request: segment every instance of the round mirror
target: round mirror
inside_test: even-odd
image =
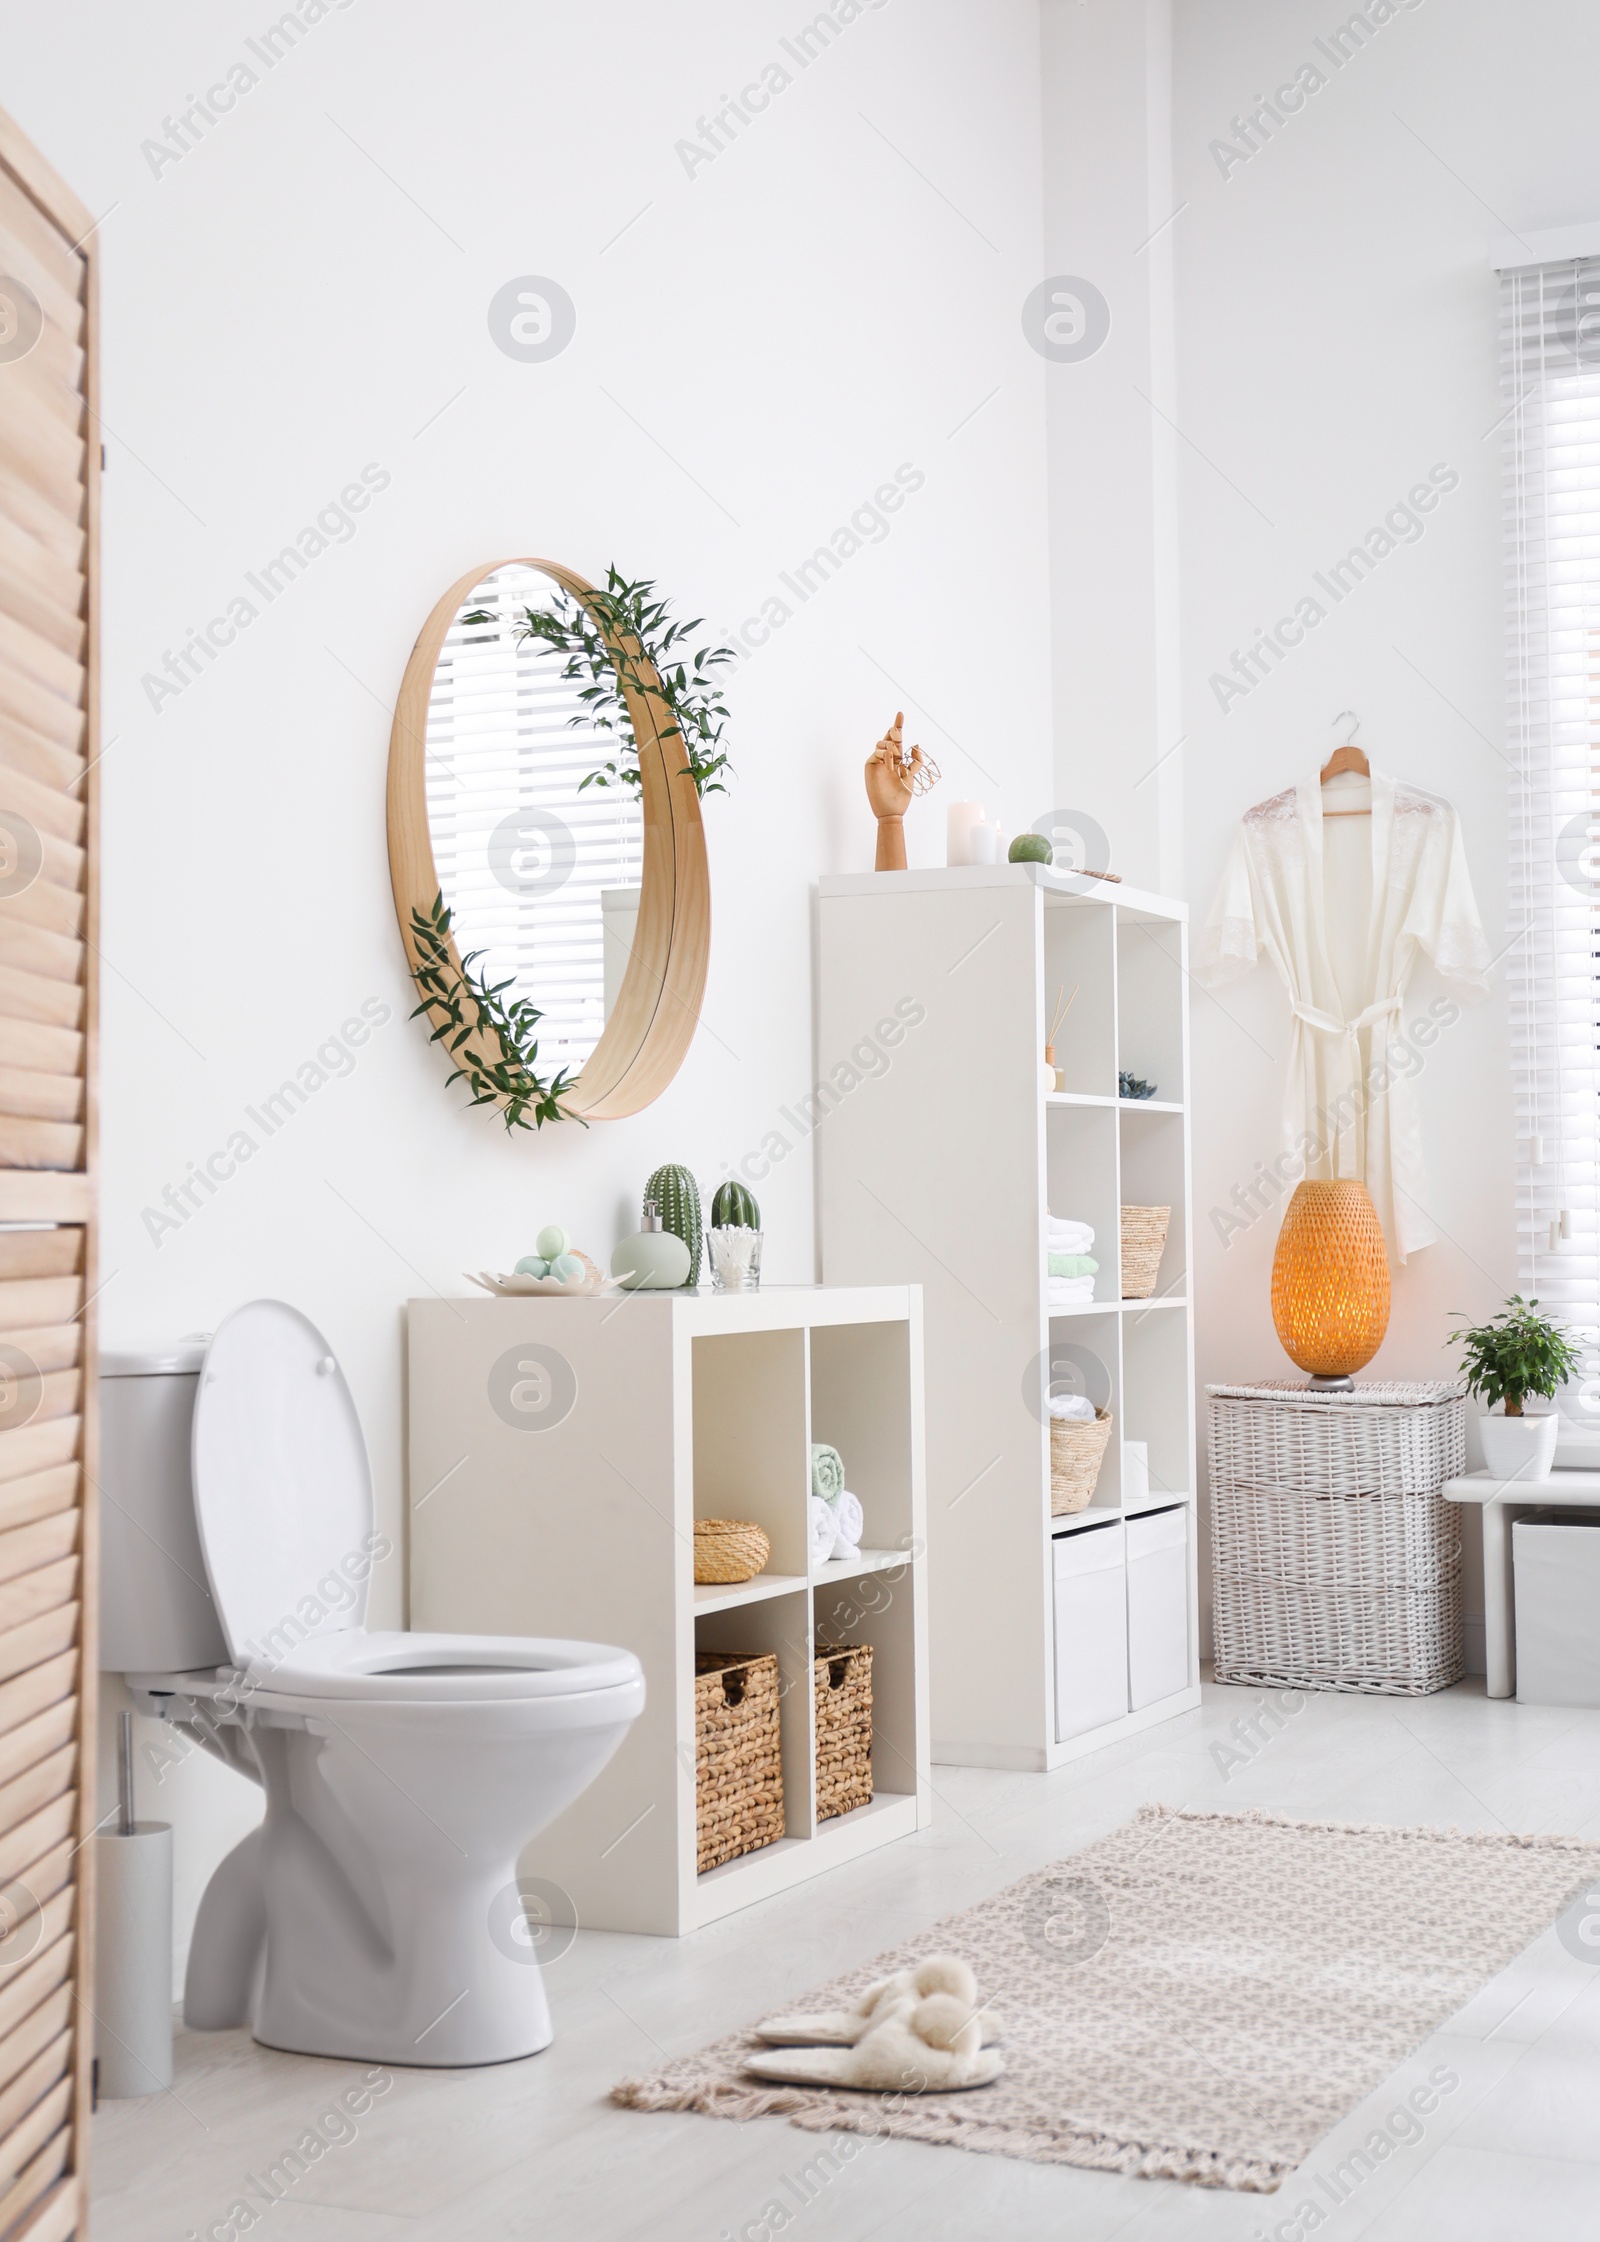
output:
[[[389,767],[389,842],[395,902],[409,962],[440,1042],[475,1102],[500,1106],[508,1124],[619,1117],[651,1103],[676,1073],[697,1025],[709,947],[709,892],[699,798],[651,666],[631,644],[620,662],[590,585],[553,562],[512,559],[474,570],[445,592],[417,639],[396,709]],[[619,689],[638,756],[625,752],[617,727]],[[574,659],[574,636],[588,639],[588,657]]]

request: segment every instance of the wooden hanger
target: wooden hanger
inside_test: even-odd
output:
[[[1351,724],[1351,738],[1346,744],[1338,748],[1321,769],[1319,783],[1324,786],[1332,779],[1343,774],[1353,774],[1370,782],[1371,774],[1370,764],[1366,754],[1354,744],[1354,735],[1359,729],[1359,719],[1353,710],[1342,711],[1334,721],[1336,725],[1348,718]],[[1371,817],[1370,806],[1357,809],[1324,811],[1324,817]]]

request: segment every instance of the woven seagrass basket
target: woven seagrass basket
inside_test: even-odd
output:
[[[816,1814],[818,1821],[845,1813],[871,1802],[872,1694],[872,1646],[819,1646],[813,1664],[816,1741]]]
[[[1126,1299],[1148,1298],[1154,1294],[1172,1211],[1170,1206],[1148,1206],[1124,1204],[1120,1210],[1122,1297]]]
[[[764,1530],[752,1522],[725,1520],[696,1520],[694,1532],[694,1581],[704,1585],[743,1583],[763,1570],[770,1555],[770,1541]]]
[[[1071,1516],[1086,1507],[1091,1500],[1114,1423],[1111,1411],[1098,1408],[1094,1420],[1050,1419],[1051,1516]]]
[[[782,1838],[785,1828],[781,1764],[778,1661],[774,1654],[745,1656],[703,1651],[695,1659],[697,1869],[702,1872]]]

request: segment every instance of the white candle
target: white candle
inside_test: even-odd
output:
[[[947,866],[964,866],[975,861],[971,851],[971,835],[983,822],[983,806],[975,802],[956,801],[949,804],[947,812]]]
[[[996,861],[996,837],[998,828],[980,820],[971,829],[968,837],[969,863],[976,865],[993,865]]]

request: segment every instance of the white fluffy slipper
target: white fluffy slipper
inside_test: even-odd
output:
[[[945,1954],[928,1957],[918,1964],[870,1985],[849,2010],[782,2015],[768,2019],[754,2027],[759,2037],[777,2046],[843,2047],[856,2045],[871,2027],[876,2017],[900,2000],[916,2000],[938,1992],[948,1993],[964,2004],[969,2014],[976,2011],[984,2045],[1000,2037],[998,2021],[992,2010],[977,2010],[978,1990],[971,1967],[957,1956]]]
[[[917,2001],[903,1995],[880,2010],[864,2036],[853,2046],[789,2047],[746,2057],[744,2071],[766,2080],[817,2086],[828,2085],[907,2093],[942,2092],[985,2086],[999,2076],[1005,2064],[999,2051],[982,2045],[982,2026],[969,2005],[950,1992],[935,1992]]]

